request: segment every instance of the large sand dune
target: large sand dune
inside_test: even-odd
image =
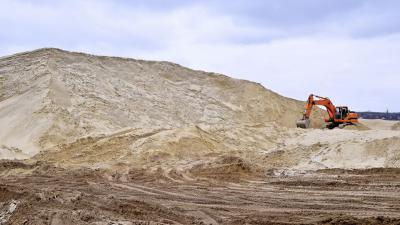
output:
[[[0,63],[1,90],[0,101],[0,123],[2,127],[0,134],[1,151],[0,158],[29,158],[42,150],[51,149],[56,145],[73,142],[87,136],[97,137],[117,133],[121,130],[138,129],[154,130],[161,129],[177,130],[198,125],[219,128],[223,127],[250,126],[262,126],[269,124],[286,127],[294,127],[294,122],[301,114],[304,103],[278,95],[256,83],[229,78],[223,75],[191,70],[172,63],[146,61],[109,57],[100,57],[54,49],[43,49],[1,58]]]

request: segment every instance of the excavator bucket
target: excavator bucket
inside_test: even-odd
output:
[[[310,128],[311,121],[308,119],[300,119],[302,120],[298,120],[296,123],[296,125],[298,128],[302,128],[305,129]]]

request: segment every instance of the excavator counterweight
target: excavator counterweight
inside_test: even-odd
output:
[[[329,117],[324,121],[327,123],[326,127],[330,129],[337,127],[342,127],[348,125],[353,125],[358,123],[358,114],[349,110],[347,106],[340,106],[336,107],[329,98],[319,96],[311,94],[308,99],[305,110],[303,114],[303,118],[295,123],[298,128],[303,128],[305,129],[311,126],[310,116],[314,105],[324,106],[326,109]]]

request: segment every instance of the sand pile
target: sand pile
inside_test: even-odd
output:
[[[158,62],[109,57],[101,57],[84,54],[68,52],[56,49],[43,49],[35,51],[0,58],[0,124],[2,128],[0,132],[0,158],[27,158],[61,143],[71,143],[83,137],[105,135],[124,129],[140,129],[144,128],[161,129],[174,129],[198,124],[231,126],[237,124],[263,124],[274,123],[280,126],[294,127],[294,122],[300,115],[303,109],[303,102],[283,97],[267,89],[256,83],[229,78],[223,75],[191,70],[169,62]]]
[[[394,124],[391,128],[393,130],[400,130],[400,122],[398,122]]]
[[[297,137],[291,138],[285,140],[285,147],[281,150],[284,164],[292,161],[291,168],[304,169],[343,168],[348,169],[359,169],[381,167],[400,167],[400,133],[395,131],[385,130],[366,130],[366,131],[333,129],[335,130],[312,130],[299,135]]]
[[[380,123],[365,121],[363,129],[305,130],[294,128],[296,119],[300,119],[305,103],[278,95],[256,83],[234,79],[218,74],[191,70],[173,63],[137,60],[112,57],[102,57],[53,49],[43,49],[0,58],[0,124],[2,128],[0,132],[0,159],[25,159],[29,162],[41,161],[65,168],[89,167],[113,170],[128,174],[133,168],[151,171],[173,179],[177,177],[188,179],[219,174],[230,176],[250,176],[263,170],[311,170],[329,168],[399,167],[400,132],[388,129]],[[322,112],[317,110],[313,119],[315,127],[322,127]]]
[[[393,130],[395,129],[391,129],[398,123],[398,121],[394,121],[378,119],[360,119],[360,123],[371,129],[378,130]]]

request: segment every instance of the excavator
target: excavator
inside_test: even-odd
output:
[[[310,117],[314,105],[324,106],[326,108],[329,118],[324,119],[326,123],[326,128],[331,129],[337,127],[342,128],[348,125],[356,125],[358,122],[358,114],[354,112],[349,110],[348,106],[335,106],[329,98],[319,96],[311,94],[308,99],[305,110],[303,114],[303,118],[296,122],[297,127],[306,129],[310,127],[311,122]]]

